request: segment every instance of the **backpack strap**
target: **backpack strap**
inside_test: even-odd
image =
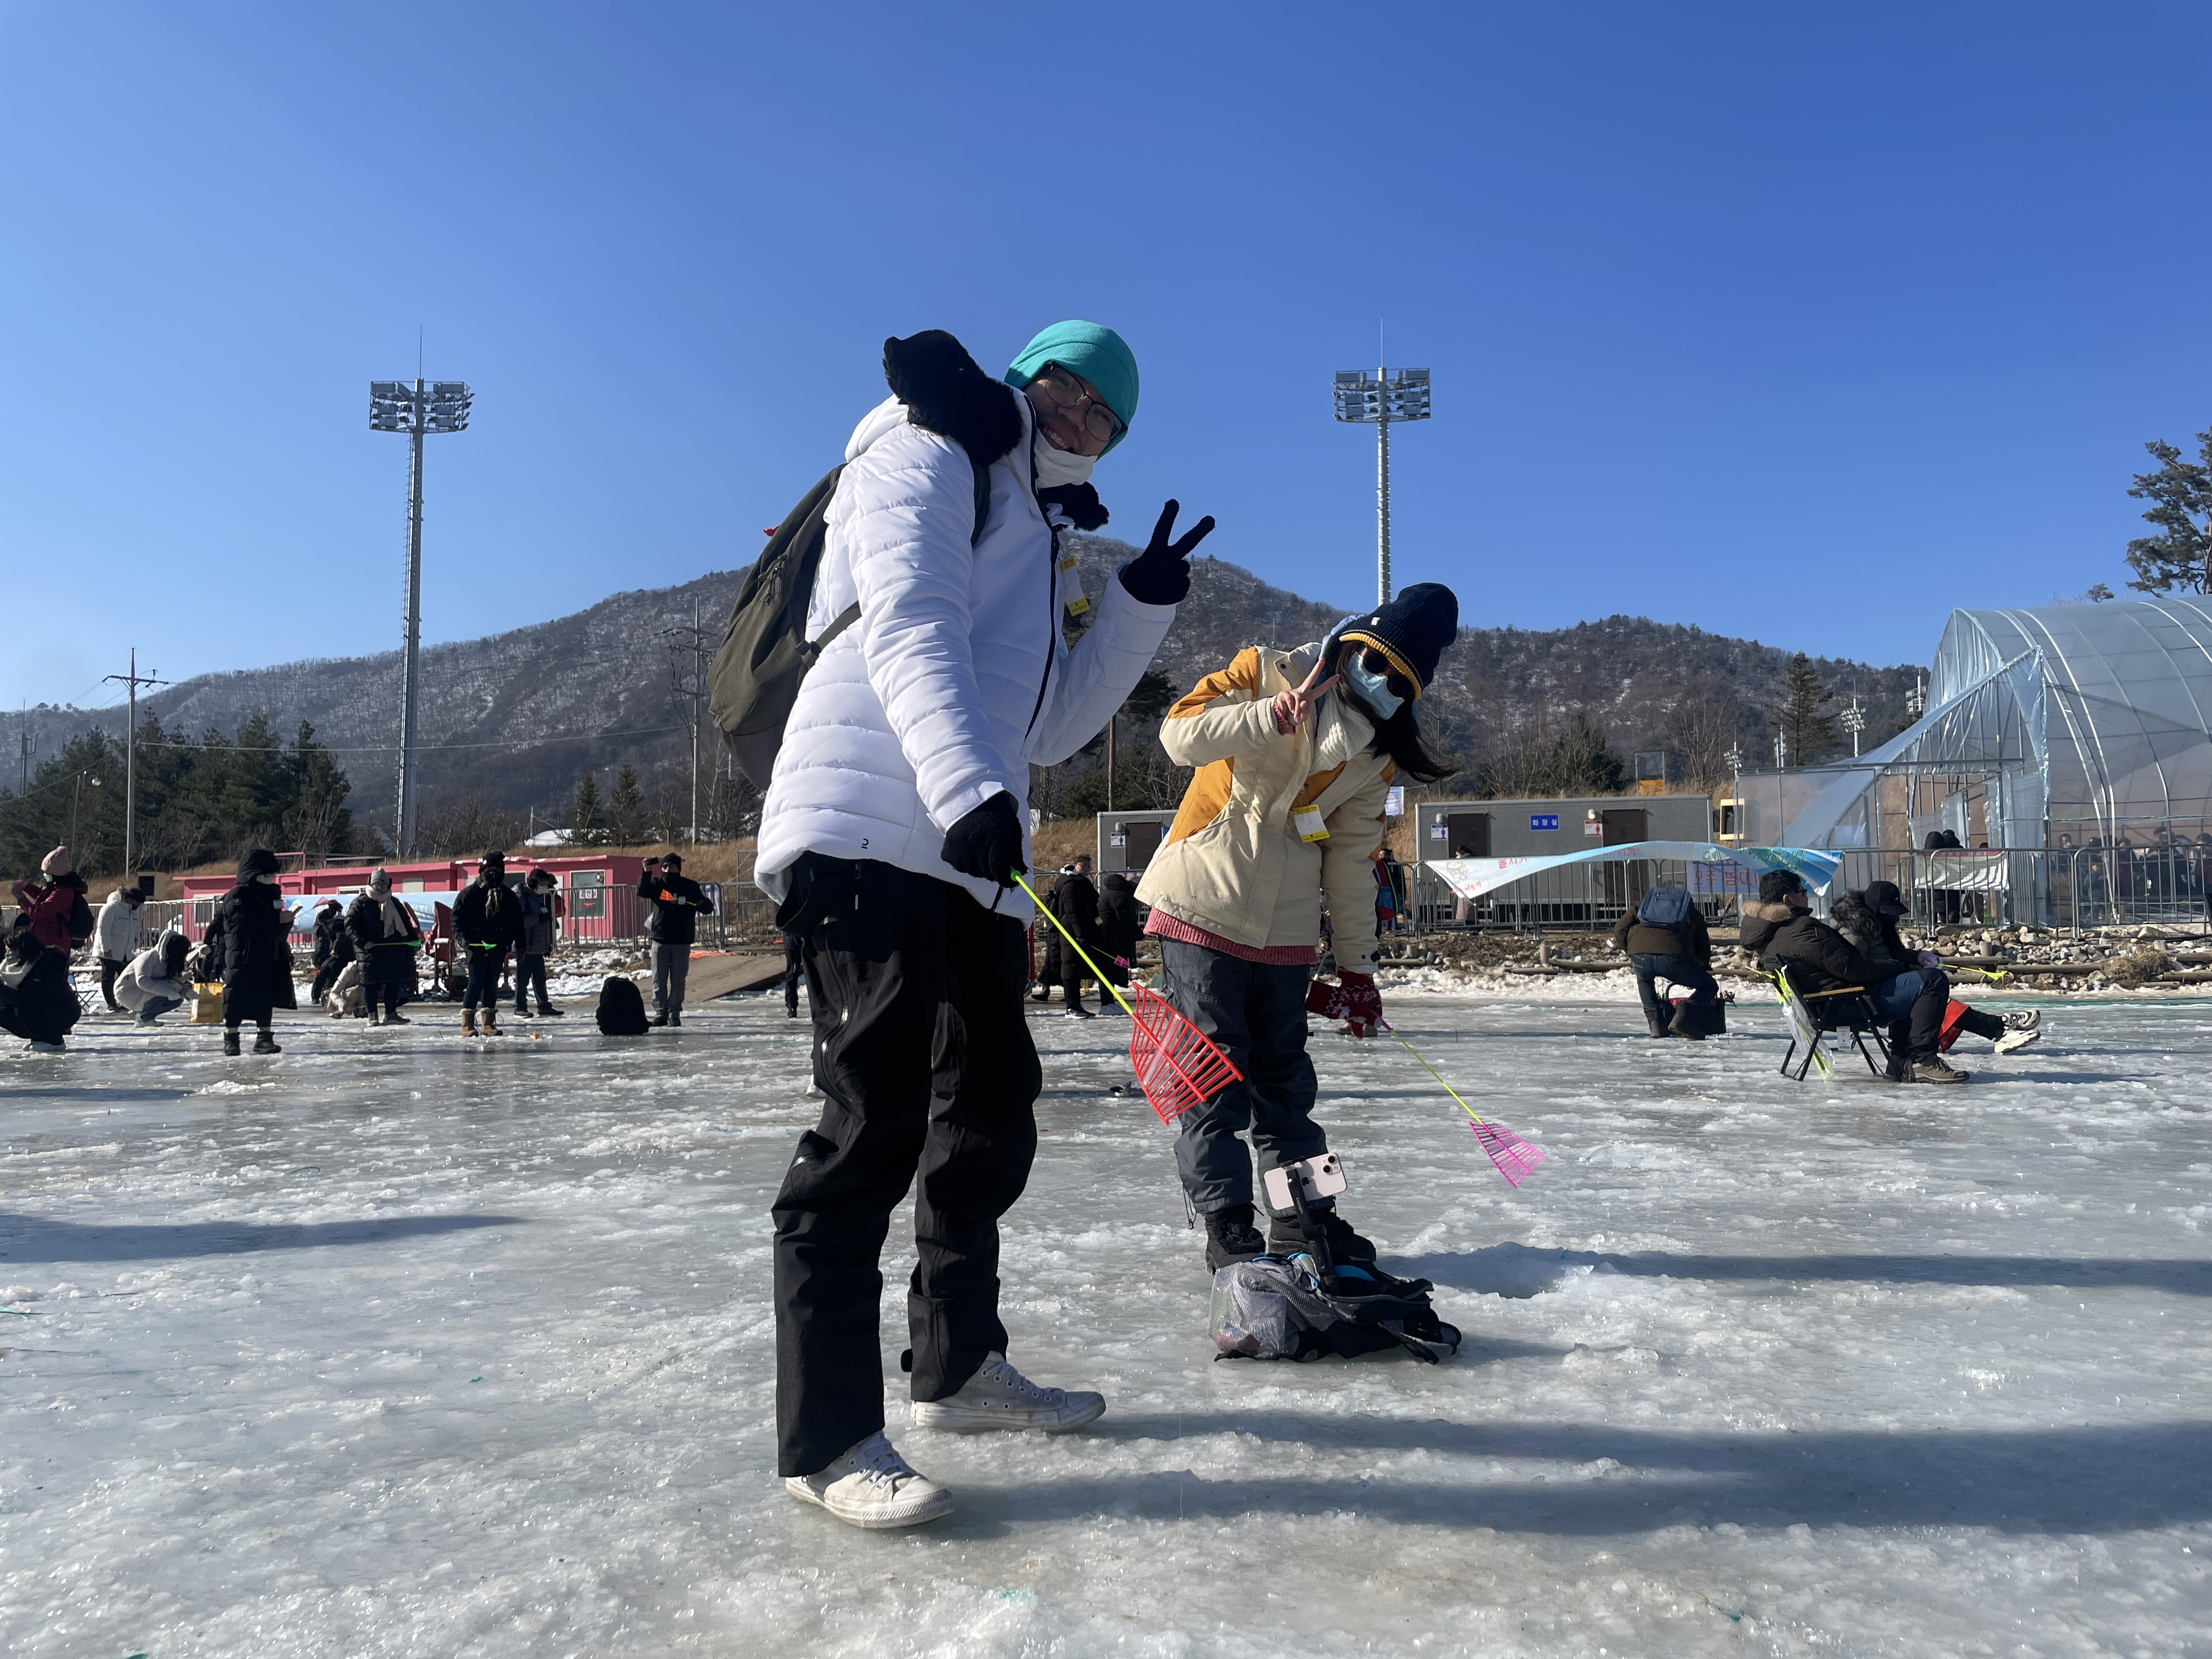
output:
[[[990,495],[988,467],[970,456],[974,485],[974,527],[971,536],[971,550],[980,544],[985,527]],[[845,608],[819,638],[807,647],[807,663],[817,660],[831,642],[859,620],[861,608],[857,601]]]

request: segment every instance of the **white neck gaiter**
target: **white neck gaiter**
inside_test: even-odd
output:
[[[1088,483],[1097,458],[1083,456],[1055,448],[1040,430],[1033,438],[1032,445],[1036,484],[1040,489]]]

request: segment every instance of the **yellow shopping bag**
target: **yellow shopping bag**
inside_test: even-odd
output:
[[[223,1003],[223,987],[218,982],[194,982],[195,1002],[189,1024],[219,1024],[222,1022]]]

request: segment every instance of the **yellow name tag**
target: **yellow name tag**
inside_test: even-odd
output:
[[[1091,607],[1091,602],[1083,595],[1079,593],[1067,601],[1066,610],[1070,616],[1079,616],[1088,611]]]
[[[1071,553],[1063,556],[1059,562],[1059,568],[1064,572],[1075,570],[1078,562],[1074,555]]]
[[[1311,842],[1328,838],[1329,834],[1322,816],[1317,807],[1310,806],[1294,811],[1293,823],[1303,842]]]

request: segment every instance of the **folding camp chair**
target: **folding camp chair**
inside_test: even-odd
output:
[[[1775,973],[1779,997],[1790,1028],[1791,1042],[1779,1068],[1782,1073],[1801,1082],[1816,1063],[1826,1079],[1833,1072],[1821,1047],[1820,1037],[1832,1031],[1847,1031],[1872,1073],[1880,1079],[1887,1077],[1889,1055],[1880,1018],[1865,987],[1846,987],[1826,992],[1805,993],[1794,969],[1785,966]],[[1866,1044],[1869,1036],[1882,1059],[1879,1065]],[[1790,1064],[1802,1046],[1805,1053],[1793,1073]]]

